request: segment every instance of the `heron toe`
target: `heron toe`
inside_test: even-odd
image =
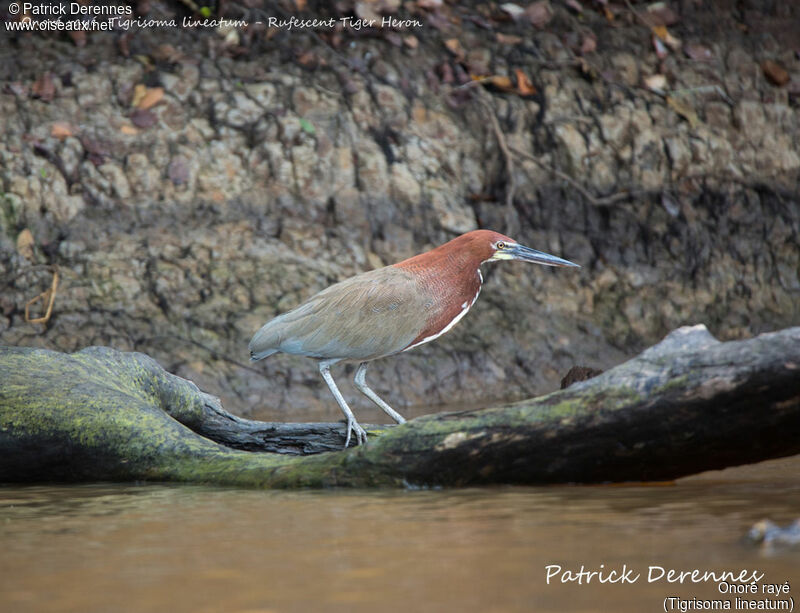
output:
[[[352,433],[355,432],[357,441],[356,445],[362,445],[367,443],[367,431],[354,419],[348,418],[346,428],[347,426],[347,431],[346,440],[344,448],[348,449]]]

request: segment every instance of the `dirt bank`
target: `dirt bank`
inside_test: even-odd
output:
[[[494,268],[473,311],[451,334],[406,355],[374,364],[370,379],[396,406],[520,397],[552,389],[573,363],[608,368],[681,324],[702,322],[723,341],[800,323],[800,154],[797,39],[800,9],[781,3],[685,3],[672,6],[678,20],[667,27],[683,46],[658,58],[650,28],[627,7],[616,7],[614,19],[587,7],[580,15],[558,4],[543,29],[521,21],[501,21],[470,4],[417,14],[423,26],[385,32],[252,29],[233,38],[229,32],[153,28],[88,36],[82,48],[66,37],[20,34],[0,39],[2,202],[0,242],[0,343],[73,351],[94,343],[144,351],[243,414],[274,415],[293,407],[339,412],[310,362],[281,356],[249,369],[246,342],[263,322],[338,279],[407,257],[479,226],[505,231],[522,242],[583,264],[580,273],[514,264]],[[58,265],[60,281],[51,319],[44,325],[24,322],[24,304],[51,285],[50,265]],[[531,91],[471,82],[469,76],[515,76],[518,70],[530,79]],[[778,87],[763,70],[766,59],[783,66],[791,81]],[[652,92],[653,75],[664,75],[666,93]],[[141,95],[160,89],[155,105],[142,104]],[[591,34],[597,49],[578,49]]]

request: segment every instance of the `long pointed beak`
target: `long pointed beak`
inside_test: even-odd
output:
[[[558,257],[517,244],[510,249],[509,254],[512,259],[540,264],[548,266],[567,267],[573,267],[580,268],[580,265]]]

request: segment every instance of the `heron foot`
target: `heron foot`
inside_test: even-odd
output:
[[[356,446],[366,444],[367,440],[367,432],[358,423],[355,419],[348,418],[347,423],[347,434],[344,448],[347,449],[349,445],[352,433],[356,433]]]

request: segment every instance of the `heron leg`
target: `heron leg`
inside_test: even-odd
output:
[[[365,444],[367,440],[367,433],[357,422],[353,413],[347,404],[335,383],[330,372],[331,361],[321,361],[319,364],[320,373],[328,386],[330,390],[346,417],[347,421],[347,431],[345,445],[345,450],[349,445],[351,436],[351,432],[355,432],[357,440],[357,444]]]
[[[357,369],[354,380],[355,384],[359,390],[371,400],[388,415],[398,423],[401,424],[406,422],[405,418],[392,408],[371,389],[367,384],[365,380],[366,372],[368,366],[368,362],[362,362]]]

